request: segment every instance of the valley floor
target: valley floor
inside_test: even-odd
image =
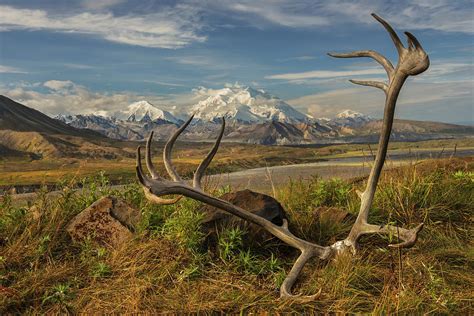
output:
[[[59,184],[79,184],[87,177],[96,175],[102,171],[113,184],[123,184],[135,181],[135,166],[134,149],[138,143],[118,142],[130,155],[126,157],[120,157],[116,159],[90,159],[64,158],[33,160],[14,158],[0,157],[0,192],[15,186],[18,192],[28,192],[36,190],[42,185],[55,186]],[[208,170],[208,174],[222,174],[256,168],[322,162],[328,162],[345,166],[355,171],[344,177],[362,175],[365,167],[369,163],[377,148],[377,144],[348,144],[328,145],[317,147],[296,147],[255,145],[232,143],[223,143]],[[388,162],[393,161],[405,160],[413,162],[428,158],[474,155],[474,138],[463,138],[425,141],[408,143],[404,142],[390,142]],[[180,173],[185,176],[190,176],[210,148],[211,143],[178,143],[176,152],[174,156],[174,162]],[[162,158],[163,143],[157,143],[154,152],[155,164],[160,172],[164,173]],[[321,168],[322,175],[332,175],[325,170],[334,170],[335,176],[346,175],[345,171],[340,172],[332,168],[327,169]]]

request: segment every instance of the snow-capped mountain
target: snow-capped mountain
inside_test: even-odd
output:
[[[349,109],[348,109],[346,110],[345,110],[336,115],[336,118],[343,119],[349,119],[360,120],[358,119],[364,120],[368,120],[372,119],[370,117],[359,112],[354,111]]]
[[[195,113],[195,120],[182,135],[182,139],[204,141],[214,139],[220,128],[220,119],[224,117],[233,124],[227,124],[225,135],[227,141],[267,144],[304,144],[328,142],[338,137],[356,137],[361,134],[365,126],[375,120],[368,116],[351,110],[345,110],[332,119],[316,118],[301,113],[282,100],[262,90],[236,85],[215,90],[203,88],[197,92],[201,97],[200,101],[189,107],[189,111],[180,114],[185,118]],[[127,140],[140,140],[146,138],[153,130],[157,139],[166,140],[184,121],[171,113],[155,106],[146,100],[130,104],[126,109],[115,113],[111,118],[98,115],[61,115],[56,118],[76,128],[85,128],[94,130],[112,138]]]
[[[158,119],[170,122],[176,124],[182,123],[181,121],[168,111],[160,109],[147,101],[143,100],[130,104],[127,109],[116,114],[119,117],[125,119],[130,122],[150,122],[158,120]]]
[[[329,122],[335,125],[352,127],[356,127],[364,124],[373,120],[371,117],[361,113],[351,110],[348,109],[343,111],[336,115],[334,119]]]
[[[205,122],[218,122],[223,115],[227,119],[233,121],[246,124],[276,121],[286,123],[298,123],[308,121],[310,118],[306,115],[301,113],[282,100],[262,90],[257,90],[250,87],[243,87],[236,85],[234,86],[212,91],[206,99],[198,102],[191,108],[191,112],[195,114],[195,118]]]
[[[133,129],[133,124],[113,118],[90,114],[85,115],[59,115],[54,118],[76,128],[93,130],[98,132],[111,138],[120,139],[138,140],[143,138],[140,133]]]

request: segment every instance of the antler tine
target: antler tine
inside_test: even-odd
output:
[[[403,229],[398,228],[398,232],[396,232],[400,234],[400,238],[405,241],[397,244],[389,244],[389,247],[396,248],[409,248],[413,246],[416,242],[418,238],[418,236],[420,232],[423,228],[424,227],[424,223],[420,223],[417,227],[414,228],[409,230]],[[394,234],[397,227],[390,226],[392,227],[388,228],[393,230],[389,232],[393,235]]]
[[[400,56],[403,52],[405,48],[402,43],[396,32],[394,30],[388,23],[376,14],[372,13],[371,15],[379,22],[381,23],[390,35],[391,38]]]
[[[138,178],[140,183],[144,186],[148,188],[151,186],[151,183],[144,173],[142,168],[141,159],[141,152],[142,146],[138,146],[137,148],[136,157],[136,174]]]
[[[388,87],[386,83],[375,81],[367,81],[350,79],[349,81],[354,84],[356,84],[366,86],[372,86],[380,89],[387,93],[388,89]]]
[[[364,57],[368,57],[373,59],[381,65],[382,65],[387,73],[387,74],[390,79],[393,73],[394,69],[394,68],[391,62],[385,57],[379,53],[375,51],[371,50],[362,50],[360,51],[355,51],[347,53],[328,53],[329,56],[337,58],[351,58]]]
[[[173,204],[179,201],[183,196],[178,196],[177,198],[169,199],[162,198],[158,196],[151,193],[151,189],[152,183],[144,174],[141,162],[141,146],[137,146],[136,165],[136,173],[140,183],[141,183],[144,190],[145,196],[146,198],[156,204],[165,205]],[[152,137],[148,138],[152,140]],[[148,155],[148,148],[147,153]]]
[[[174,181],[181,182],[182,180],[179,175],[174,168],[172,164],[171,155],[172,150],[175,142],[178,137],[186,128],[191,122],[194,116],[194,113],[176,132],[172,135],[166,144],[163,153],[163,159],[165,167],[167,171],[170,176]]]
[[[151,157],[151,143],[153,138],[154,132],[152,131],[149,136],[146,143],[146,152],[145,159],[147,168],[151,175],[153,179],[159,179],[160,177],[158,173],[154,167]]]
[[[201,189],[201,180],[207,167],[208,167],[213,158],[217,152],[222,138],[225,130],[225,119],[226,118],[222,117],[222,124],[220,132],[218,137],[215,142],[213,147],[205,158],[201,163],[197,169],[194,175],[193,182],[193,186],[198,189]]]
[[[408,43],[410,48],[418,49],[422,49],[422,47],[418,40],[417,39],[412,33],[408,32],[404,32],[406,35],[408,39]]]

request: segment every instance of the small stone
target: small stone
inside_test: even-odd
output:
[[[115,247],[131,239],[133,235],[134,228],[139,223],[141,216],[140,211],[132,207],[123,200],[111,196],[107,196],[98,200],[84,210],[71,220],[66,229],[73,241],[80,242],[90,237],[95,242],[103,246]]]
[[[32,205],[28,210],[28,212],[33,220],[36,221],[40,219],[42,215],[42,214],[39,207],[36,205]]]

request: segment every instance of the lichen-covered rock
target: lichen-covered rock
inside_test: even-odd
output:
[[[239,191],[227,193],[219,198],[230,202],[234,205],[260,216],[280,226],[286,216],[285,211],[279,202],[273,197],[246,189]],[[255,224],[251,224],[247,221],[241,219],[217,208],[207,205],[201,209],[206,215],[203,221],[204,227],[207,231],[212,231],[214,227],[218,226],[233,227],[238,227],[247,229],[252,238],[256,238],[255,241],[260,242],[272,237],[270,234]]]
[[[73,241],[79,242],[89,238],[100,245],[114,247],[128,240],[133,236],[133,232],[141,217],[140,211],[134,208],[124,201],[115,197],[107,196],[98,200],[84,210],[71,220],[66,229]]]

